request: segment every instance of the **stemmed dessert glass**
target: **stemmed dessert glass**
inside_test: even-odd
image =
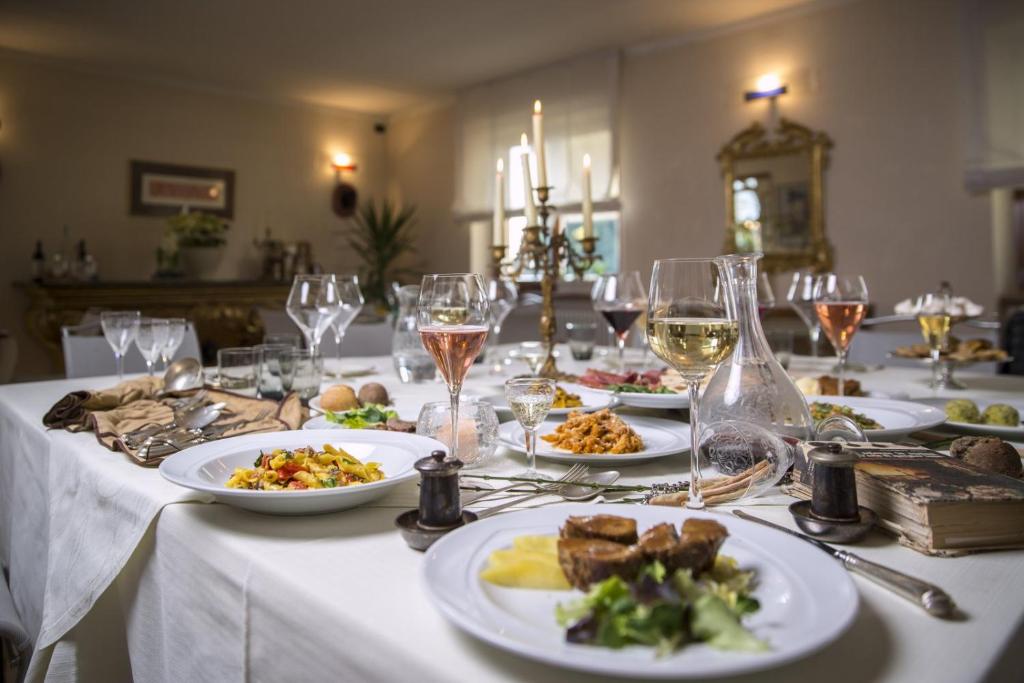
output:
[[[793,275],[792,281],[787,293],[787,301],[803,322],[807,326],[812,356],[818,357],[818,346],[821,330],[821,324],[815,311],[814,298],[814,288],[818,276],[809,272],[798,272]]]
[[[844,396],[844,378],[848,350],[854,336],[866,314],[868,301],[868,291],[863,276],[828,273],[819,278],[814,289],[815,311],[822,328],[836,351],[838,363],[838,396]]]
[[[364,304],[364,298],[360,289],[357,275],[351,274],[349,275],[335,275],[334,277],[338,291],[339,306],[337,315],[333,318],[330,324],[333,331],[336,344],[336,357],[341,373],[341,344],[344,338],[347,328],[360,312]]]
[[[169,334],[169,327],[167,319],[155,318],[141,318],[135,337],[136,346],[146,362],[147,372],[151,377],[154,373],[154,366],[168,340]]]
[[[631,327],[644,310],[646,302],[646,293],[638,271],[623,271],[625,272],[601,275],[592,288],[591,298],[594,309],[602,315],[615,334],[618,350],[620,373],[626,370],[625,358],[625,345]]]
[[[495,357],[503,322],[516,306],[518,302],[518,288],[512,280],[505,278],[490,278],[487,283],[487,293],[491,308],[491,334],[488,341],[488,355],[492,357],[491,372],[495,374],[500,374],[504,372],[504,364],[501,359]]]
[[[699,429],[699,404],[701,383],[731,354],[738,338],[738,327],[735,303],[723,265],[719,259],[663,259],[654,262],[647,316],[647,336],[651,349],[657,356],[679,372],[688,389],[691,437],[691,461],[690,484],[687,507],[704,508]]]
[[[303,333],[309,349],[314,355],[318,354],[322,336],[341,309],[340,295],[333,275],[296,275],[286,305],[286,311]]]
[[[187,321],[183,318],[168,318],[168,338],[160,353],[163,369],[165,370],[182,344],[187,330]]]
[[[555,380],[545,378],[532,377],[528,378],[514,378],[505,382],[506,398],[512,413],[524,431],[524,436],[527,453],[527,470],[519,476],[536,477],[536,449],[537,429],[547,416],[551,408],[556,392]]]
[[[949,294],[945,292],[925,293],[919,297],[915,304],[915,313],[925,342],[929,347],[932,370],[931,389],[939,390],[941,384],[940,373],[941,353],[947,348],[950,330],[952,323],[951,299]]]
[[[449,459],[457,459],[459,397],[464,379],[486,341],[490,324],[490,306],[482,277],[478,274],[436,274],[423,276],[417,308],[417,328],[424,346],[431,354],[447,385],[450,394],[452,427]]]
[[[124,370],[124,355],[127,351],[137,332],[141,318],[141,311],[103,311],[101,315],[101,327],[107,341],[114,353],[118,376],[119,380],[123,380]]]

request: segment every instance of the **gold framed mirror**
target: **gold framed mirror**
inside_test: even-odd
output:
[[[771,134],[757,121],[736,135],[722,148],[717,157],[723,178],[726,209],[726,231],[724,253],[761,251],[765,254],[761,265],[770,273],[804,268],[819,271],[831,269],[832,249],[825,235],[824,206],[824,175],[833,143],[826,133],[812,130],[782,117],[776,130]]]

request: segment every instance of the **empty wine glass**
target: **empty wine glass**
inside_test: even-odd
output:
[[[142,318],[139,323],[135,338],[136,345],[146,364],[148,375],[153,376],[155,363],[160,356],[167,343],[169,335],[169,327],[167,319],[155,318]]]
[[[620,371],[625,371],[625,345],[630,329],[643,312],[646,304],[646,293],[638,271],[626,271],[619,273],[601,275],[593,286],[591,297],[594,309],[600,313],[614,332],[618,348],[619,363]]]
[[[814,288],[817,278],[815,274],[807,272],[798,272],[794,275],[787,293],[787,301],[807,327],[812,356],[818,357],[818,345],[821,329],[821,324],[815,311],[814,302]]]
[[[502,361],[496,358],[498,344],[503,322],[516,306],[518,301],[518,288],[514,282],[506,278],[490,278],[487,283],[487,292],[491,310],[491,332],[488,339],[488,347],[487,354],[491,359],[491,373],[500,374],[504,372],[504,365]]]
[[[335,281],[337,286],[339,306],[337,315],[332,319],[331,324],[336,344],[336,356],[338,363],[338,372],[341,373],[341,344],[344,338],[347,328],[360,312],[364,303],[364,299],[360,289],[357,275],[334,275]]]
[[[168,318],[168,336],[167,341],[161,351],[161,359],[165,370],[184,341],[188,323],[184,318]]]
[[[141,318],[141,313],[137,311],[103,311],[101,315],[101,325],[104,335],[114,354],[119,381],[123,379],[124,371],[124,356],[135,337]]]
[[[296,275],[286,304],[286,311],[303,333],[310,351],[317,355],[322,336],[340,310],[340,297],[333,275],[324,275]]]
[[[521,476],[536,477],[536,431],[550,411],[556,391],[556,385],[553,379],[533,377],[509,379],[505,384],[505,393],[510,409],[517,421],[524,430],[524,436],[527,453],[527,470]]]
[[[417,327],[424,346],[431,354],[448,387],[451,406],[452,427],[449,458],[457,459],[459,395],[467,373],[484,346],[490,326],[490,306],[482,277],[478,274],[436,274],[424,276],[421,284],[417,312]]]
[[[831,342],[836,351],[838,363],[838,396],[844,396],[844,378],[848,350],[854,336],[866,314],[868,299],[868,291],[863,277],[856,275],[846,275],[829,273],[819,278],[814,289],[815,310],[824,332]]]
[[[761,271],[758,277],[756,294],[757,298],[758,315],[763,320],[766,312],[775,307],[776,301],[769,277],[766,272]]]

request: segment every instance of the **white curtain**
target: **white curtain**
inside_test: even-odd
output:
[[[548,183],[553,186],[552,201],[557,207],[581,202],[582,160],[584,154],[591,155],[592,193],[595,203],[617,198],[617,167],[615,127],[619,77],[618,53],[604,52],[538,69],[514,77],[477,86],[460,93],[458,99],[459,122],[456,134],[456,192],[454,210],[457,217],[464,220],[478,219],[493,210],[496,160],[505,159],[507,193],[509,174],[521,175],[521,161],[518,155],[509,151],[519,145],[521,133],[526,132],[533,145],[531,117],[534,99],[543,101]],[[523,196],[517,192],[514,197],[506,195],[506,206],[512,211],[523,206]]]

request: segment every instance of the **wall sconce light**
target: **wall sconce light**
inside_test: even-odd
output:
[[[778,75],[774,74],[765,74],[758,78],[755,86],[755,90],[745,92],[744,97],[744,101],[749,101],[766,98],[770,98],[774,99],[780,95],[787,93],[787,86],[782,83]]]
[[[337,153],[332,158],[332,167],[335,171],[336,185],[332,192],[332,208],[335,214],[342,218],[347,218],[353,216],[356,210],[358,195],[356,188],[351,184],[343,181],[343,172],[354,172],[357,168],[350,154],[344,153]]]

